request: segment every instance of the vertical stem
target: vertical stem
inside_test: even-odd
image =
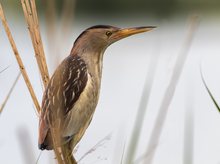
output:
[[[158,115],[157,115],[153,130],[151,134],[148,146],[146,152],[146,154],[150,154],[146,160],[145,158],[145,163],[151,164],[153,161],[155,155],[156,149],[156,147],[159,141],[162,131],[168,112],[169,107],[175,92],[176,87],[178,83],[180,75],[181,75],[183,68],[184,65],[188,55],[188,52],[190,48],[196,28],[197,28],[198,18],[194,16],[191,20],[189,29],[184,43],[179,55],[178,56],[177,60],[173,69],[173,73],[170,81],[163,97],[163,98],[162,102],[160,106]]]
[[[39,25],[37,13],[36,8],[35,0],[21,0],[21,2],[24,14],[28,27],[35,53],[36,58],[41,75],[42,80],[44,84],[44,87],[46,87],[49,81],[49,72],[47,66],[44,50],[42,40],[41,38]]]
[[[193,164],[194,140],[194,104],[193,106],[194,100],[194,80],[195,80],[193,75],[194,71],[193,73],[191,70],[193,70],[191,66],[190,69],[190,74],[187,81],[186,89],[187,91],[185,97],[186,102],[184,120],[184,134],[183,153],[183,164]]]
[[[128,153],[126,155],[125,164],[130,164],[133,162],[137,147],[139,139],[146,112],[146,108],[148,103],[152,87],[155,74],[158,62],[159,54],[160,53],[156,52],[156,56],[152,55],[151,59],[149,63],[150,63],[148,70],[147,75],[144,86],[142,94],[141,99],[138,110],[133,129],[131,138],[128,149]]]

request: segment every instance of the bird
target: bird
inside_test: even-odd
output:
[[[108,25],[96,25],[86,29],[80,34],[75,41],[69,55],[61,63],[56,69],[45,89],[42,100],[41,109],[39,120],[39,129],[38,146],[40,150],[52,150],[55,146],[68,145],[70,154],[83,136],[93,117],[98,101],[100,93],[104,53],[107,48],[108,47],[115,42],[132,35],[149,31],[155,28],[155,26],[149,26],[126,28],[121,28]],[[53,133],[57,134],[59,142],[58,145],[55,144]]]

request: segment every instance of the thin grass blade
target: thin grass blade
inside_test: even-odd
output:
[[[111,133],[109,134],[102,139],[90,149],[88,149],[90,150],[86,152],[78,161],[78,163],[81,161],[87,156],[95,151],[104,144],[111,139],[111,135],[113,135]]]
[[[16,78],[14,82],[7,95],[0,108],[0,114],[1,114],[5,106],[13,91],[20,77],[21,73],[19,73]]]
[[[0,71],[0,73],[1,73],[8,69],[9,67],[8,65],[7,67]]]
[[[204,78],[201,68],[201,65],[200,67],[200,72],[201,78],[206,90],[208,93],[215,106],[220,113],[220,108],[212,93],[209,88]]]
[[[148,67],[147,75],[144,86],[140,102],[139,107],[137,112],[137,116],[136,116],[134,125],[133,129],[132,134],[128,148],[128,152],[126,153],[125,164],[130,164],[133,162],[137,147],[139,139],[146,112],[146,110],[150,96],[151,91],[153,84],[154,78],[156,71],[157,66],[160,53],[158,52],[157,52],[152,55],[149,63],[151,64]],[[156,51],[160,50],[157,47]]]
[[[163,129],[164,125],[168,112],[169,107],[172,100],[181,74],[186,60],[188,55],[188,52],[190,48],[195,32],[197,28],[198,22],[198,18],[197,16],[193,16],[190,20],[189,28],[185,41],[181,50],[177,58],[170,81],[167,88],[166,87],[165,93],[163,97],[162,102],[160,106],[158,115],[157,115],[155,123],[152,131],[147,149],[145,154],[152,154],[147,156],[146,157],[144,160],[144,163],[151,164],[153,163],[153,161],[158,143]]]
[[[183,151],[183,164],[193,164],[194,156],[194,143],[195,125],[195,121],[194,108],[195,92],[194,87],[195,89],[195,82],[194,84],[195,79],[193,75],[194,75],[194,71],[190,71],[188,79],[187,78],[186,88],[185,88],[187,92],[186,92],[185,96],[184,111],[185,112],[184,117],[184,132]],[[192,68],[192,66],[190,70],[194,70]]]

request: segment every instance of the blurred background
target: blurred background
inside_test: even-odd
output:
[[[216,0],[108,0],[79,1],[67,0],[46,1],[36,0],[41,32],[49,70],[51,76],[57,66],[69,53],[75,39],[84,29],[97,24],[106,24],[121,27],[127,27],[151,25],[158,26],[155,30],[127,38],[109,47],[106,51],[104,61],[102,87],[99,103],[92,122],[78,146],[75,155],[80,164],[116,164],[121,163],[121,159],[129,152],[129,144],[133,134],[133,129],[140,104],[142,93],[150,91],[147,107],[141,110],[145,110],[143,125],[139,128],[141,132],[137,139],[137,149],[134,155],[134,163],[143,163],[155,150],[153,164],[165,163],[170,164],[220,164],[220,129],[220,118],[219,113],[206,91],[201,79],[200,68],[209,87],[217,101],[220,99],[220,64],[220,24],[219,20],[220,12],[220,1]],[[38,118],[28,91],[22,77],[21,77],[0,116],[0,163],[7,163],[28,164],[35,163],[40,153],[37,146],[38,132]],[[41,102],[43,91],[39,73],[35,59],[33,49],[21,5],[20,0],[1,0],[10,28],[39,101]],[[150,136],[155,127],[156,118],[159,112],[159,108],[176,67],[175,66],[177,60],[182,51],[189,26],[189,18],[189,17],[196,14],[199,18],[199,24],[194,33],[194,37],[190,46],[186,59],[179,79],[175,85],[176,88],[167,112],[161,135],[153,150],[149,152],[147,148],[151,141]],[[18,66],[4,30],[1,23],[0,28],[0,71],[8,68],[0,74],[0,104],[3,102],[19,71]],[[43,151],[37,163],[42,164],[50,164],[55,163],[53,151]],[[144,91],[145,79],[151,81],[150,89]],[[155,66],[149,67],[153,61]]]

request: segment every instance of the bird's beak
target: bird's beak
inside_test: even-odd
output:
[[[149,31],[157,27],[153,26],[144,26],[146,27],[142,27],[126,28],[120,29],[116,32],[113,34],[112,38],[116,41],[132,35],[145,32]]]

